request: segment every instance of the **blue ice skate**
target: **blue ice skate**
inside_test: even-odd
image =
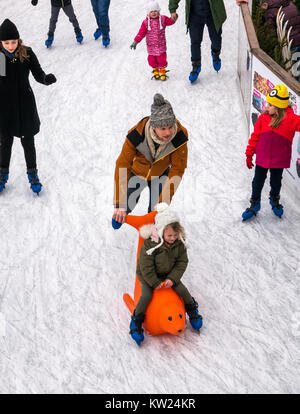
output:
[[[270,205],[272,206],[272,210],[275,215],[280,218],[282,217],[284,210],[283,212],[283,207],[280,203],[279,205],[279,197],[271,197],[270,195]]]
[[[218,72],[221,68],[221,60],[219,56],[219,53],[212,52],[212,56],[213,68]]]
[[[134,312],[131,318],[130,328],[130,332],[129,332],[133,340],[140,346],[144,339],[143,329],[142,328],[142,324],[144,320],[144,315],[137,317],[136,318],[135,311]]]
[[[2,192],[5,187],[5,185],[8,179],[9,170],[4,168],[0,168],[0,193]]]
[[[107,47],[110,43],[110,38],[108,34],[103,34],[102,39],[102,43],[104,47]]]
[[[192,70],[189,76],[189,79],[191,83],[193,83],[197,80],[199,75],[201,71],[201,64],[196,62],[192,64]]]
[[[260,200],[250,200],[250,207],[245,210],[242,214],[243,221],[245,221],[253,217],[254,215],[255,217],[258,211],[259,211],[261,206],[260,205]]]
[[[33,168],[35,169],[31,169],[27,170],[28,179],[31,186],[32,191],[38,195],[42,188],[42,184],[40,183],[39,178],[37,174],[37,169]]]
[[[54,39],[54,34],[53,32],[49,32],[48,35],[48,37],[46,41],[45,40],[45,44],[47,48],[51,47],[52,44]]]
[[[96,41],[102,34],[101,30],[99,29],[101,28],[97,28],[95,32],[94,33],[94,37]]]
[[[83,39],[82,33],[80,28],[75,28],[75,29],[76,41],[80,44],[82,43]]]
[[[186,304],[185,307],[186,311],[188,314],[191,325],[195,330],[199,331],[203,324],[202,317],[199,313],[198,310],[198,304],[193,297],[193,303],[191,304]]]

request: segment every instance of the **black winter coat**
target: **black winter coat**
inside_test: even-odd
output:
[[[51,5],[57,7],[63,7],[67,6],[71,4],[71,0],[51,0]]]
[[[31,48],[28,48],[27,51],[29,59],[21,63],[19,58],[11,59],[5,55],[6,61],[6,76],[0,76],[0,136],[13,136],[20,137],[33,136],[39,132],[40,128],[40,122],[33,92],[30,86],[29,79],[29,72],[31,72],[37,82],[45,84],[45,74],[41,67],[37,58]]]

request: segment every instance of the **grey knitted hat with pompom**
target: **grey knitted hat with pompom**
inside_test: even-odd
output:
[[[154,95],[154,101],[151,107],[150,125],[153,127],[162,127],[171,126],[176,123],[176,118],[173,111],[171,104],[166,100],[164,98],[161,94],[158,93]]]

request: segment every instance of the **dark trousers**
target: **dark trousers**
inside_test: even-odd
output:
[[[36,168],[36,153],[34,141],[34,137],[34,136],[21,138],[21,143],[23,147],[26,163],[27,169]],[[12,148],[13,142],[13,137],[0,137],[0,167],[2,168],[9,169]]]
[[[219,54],[221,50],[222,42],[222,27],[218,32],[216,31],[212,16],[203,17],[191,14],[189,22],[189,30],[191,42],[191,61],[201,63],[201,45],[203,38],[203,33],[205,24],[208,29],[209,35],[211,42],[211,48],[212,52]]]
[[[283,172],[283,168],[264,168],[260,166],[256,165],[255,170],[255,174],[252,183],[252,194],[251,199],[257,201],[261,199],[261,193],[264,185],[268,170],[270,170],[270,188],[271,186],[270,195],[273,198],[279,198],[280,194],[281,184]]]
[[[51,6],[51,16],[49,26],[49,32],[55,33],[54,32],[56,28],[56,25],[61,8],[62,7],[59,7]],[[69,20],[73,25],[74,29],[79,28],[79,24],[74,11],[72,4],[69,5],[62,8],[62,9],[66,15],[69,19]]]
[[[148,212],[153,211],[155,206],[158,202],[163,187],[168,177],[169,169],[168,167],[161,176],[156,178],[149,181],[145,180],[143,177],[139,177],[131,173],[128,183],[127,196],[127,215],[134,209],[138,202],[140,198],[141,193],[148,185],[149,191],[149,201]]]

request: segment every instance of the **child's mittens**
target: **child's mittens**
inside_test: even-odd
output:
[[[254,165],[252,161],[252,156],[248,155],[247,155],[246,159],[246,163],[248,168],[251,169]]]
[[[135,51],[137,44],[137,42],[136,41],[132,41],[134,42],[130,45],[130,49],[134,49]]]
[[[36,6],[38,4],[38,0],[31,0],[31,4],[34,6]]]
[[[49,75],[48,73],[45,77],[44,82],[46,86],[47,84],[47,86],[52,84],[56,82],[57,80],[55,76],[51,73]]]

